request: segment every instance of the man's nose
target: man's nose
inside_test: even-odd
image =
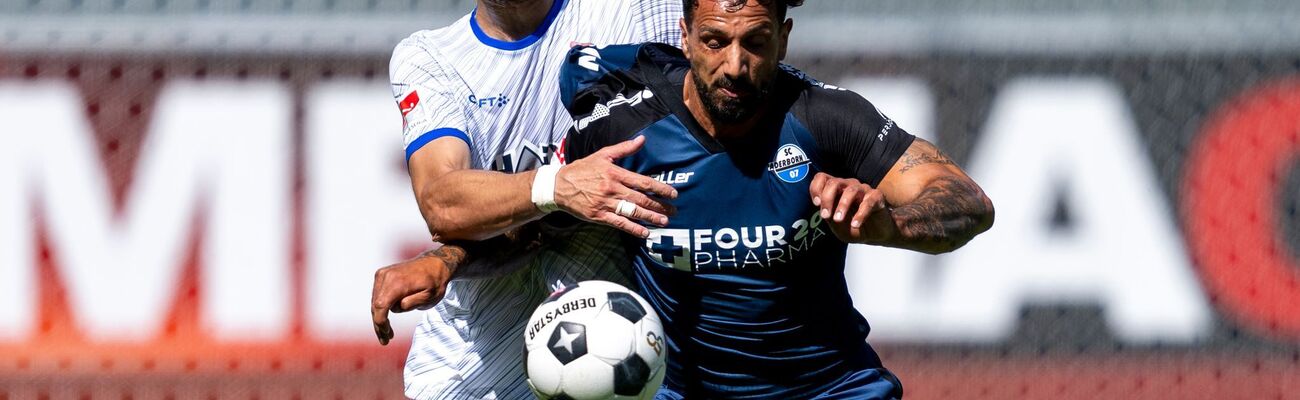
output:
[[[749,54],[739,43],[733,43],[724,54],[725,59],[721,71],[727,79],[735,80],[744,76],[748,72]]]

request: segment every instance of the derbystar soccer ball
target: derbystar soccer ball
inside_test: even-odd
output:
[[[529,384],[537,398],[586,400],[603,399],[652,399],[663,381],[667,348],[660,320],[648,303],[637,294],[620,285],[604,281],[585,281],[554,293],[532,313],[524,332],[526,369]]]

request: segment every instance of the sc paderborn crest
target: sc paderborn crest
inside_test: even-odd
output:
[[[796,183],[801,181],[809,174],[809,165],[811,162],[801,148],[793,144],[786,144],[778,149],[775,157],[773,161],[769,163],[768,170],[772,172],[782,181],[788,183]]]

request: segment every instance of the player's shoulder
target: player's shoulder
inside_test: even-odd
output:
[[[589,44],[578,44],[569,49],[560,70],[560,90],[562,102],[572,111],[577,112],[573,108],[577,99],[582,96],[601,98],[616,95],[620,89],[628,85],[639,86],[644,85],[644,77],[639,73],[638,58],[645,49],[657,46],[647,42],[646,44],[625,44],[600,47]]]
[[[603,47],[577,46],[571,50],[561,70],[561,95],[563,103],[573,117],[575,131],[568,136],[579,157],[601,147],[621,141],[637,134],[645,127],[671,114],[672,110],[665,101],[662,90],[673,90],[663,83],[665,79],[660,69],[675,56],[680,57],[681,51],[669,45],[654,43],[632,45],[616,45]]]
[[[449,25],[434,29],[419,30],[400,40],[393,48],[390,64],[390,69],[395,70],[402,67],[426,67],[430,65],[436,67],[451,61],[444,55],[451,51],[450,46],[474,39],[467,33],[471,31],[468,27],[469,15],[467,15]]]
[[[852,120],[876,125],[890,123],[871,102],[859,93],[831,84],[823,82],[792,66],[782,64],[780,68],[787,95],[795,97],[793,100],[792,111],[811,128],[817,126],[840,125],[843,121]]]
[[[779,68],[783,84],[788,88],[787,93],[796,97],[796,104],[804,106],[842,108],[860,105],[865,100],[861,95],[843,88],[818,80],[805,72],[787,64],[780,64]]]

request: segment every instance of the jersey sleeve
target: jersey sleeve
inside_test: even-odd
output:
[[[646,42],[655,42],[669,44],[675,47],[681,47],[681,33],[679,21],[682,17],[682,0],[634,0],[632,5],[633,42],[637,43]]]
[[[395,48],[390,65],[390,79],[393,95],[403,119],[403,141],[407,160],[419,149],[435,139],[448,136],[455,137],[465,141],[468,146],[471,142],[465,110],[456,100],[455,74],[442,64],[433,53],[412,38],[407,38]]]
[[[560,71],[560,99],[574,121],[562,146],[565,161],[570,162],[587,156],[603,147],[625,140],[637,132],[632,120],[621,118],[610,118],[610,106],[616,102],[623,104],[641,101],[648,96],[640,94],[645,84],[636,79],[633,71],[641,45],[616,45],[600,48],[584,45],[571,48]]]
[[[817,161],[827,173],[839,177],[851,177],[875,187],[905,152],[915,139],[863,97],[851,91],[813,81],[812,85],[806,91],[806,101],[795,107],[796,116],[806,125],[817,144],[818,154]]]
[[[593,105],[577,101],[584,98],[591,100],[600,95],[592,90],[598,84],[609,86],[608,82],[601,82],[614,72],[628,70],[635,65],[640,45],[614,45],[598,48],[595,45],[576,45],[570,49],[560,70],[560,94],[562,102],[571,115],[590,112]]]

